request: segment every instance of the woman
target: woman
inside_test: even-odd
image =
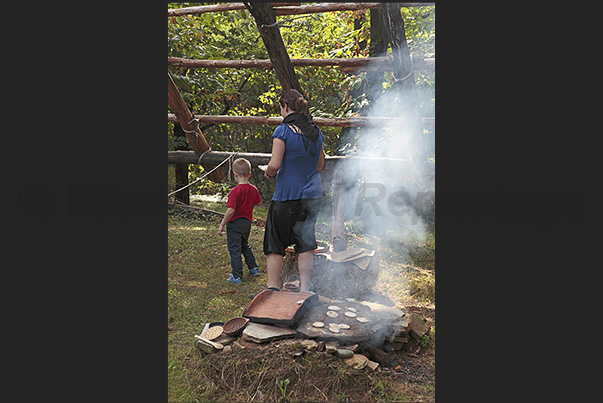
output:
[[[279,100],[283,123],[277,127],[273,135],[273,143],[271,159],[265,171],[265,176],[271,179],[276,179],[276,187],[268,213],[264,241],[264,252],[267,257],[268,288],[279,289],[283,260],[286,248],[293,244],[298,257],[298,264],[300,276],[300,292],[309,292],[309,279],[313,265],[313,250],[317,248],[315,233],[315,227],[322,195],[322,186],[319,172],[324,166],[324,157],[323,136],[320,130],[308,117],[308,102],[296,89],[290,89],[283,92]]]

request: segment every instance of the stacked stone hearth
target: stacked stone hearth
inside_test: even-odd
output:
[[[380,365],[387,366],[389,362],[389,355],[396,351],[414,351],[430,329],[426,319],[418,314],[372,302],[355,300],[351,298],[330,300],[323,297],[317,304],[308,309],[294,325],[290,326],[248,322],[241,335],[236,337],[230,337],[223,334],[212,342],[196,335],[194,345],[206,354],[231,352],[233,348],[252,348],[270,343],[274,343],[279,346],[283,345],[300,344],[305,351],[316,351],[337,356],[354,368],[361,369],[366,367],[376,370]]]

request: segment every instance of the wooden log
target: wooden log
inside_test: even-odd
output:
[[[320,3],[322,4],[305,5],[294,7],[287,7],[275,8],[276,15],[293,15],[317,13],[336,11],[353,11],[363,9],[381,8],[381,3]]]
[[[270,161],[271,154],[267,153],[255,153],[210,151],[205,153],[200,156],[192,151],[168,151],[167,164],[181,163],[196,164],[206,164],[217,165],[234,154],[236,158],[240,157],[248,159],[252,166],[265,165]],[[405,159],[378,157],[352,156],[354,157],[334,156],[326,155],[324,170],[328,171],[334,168],[340,161],[349,160],[356,160],[364,162],[372,162],[368,165],[376,170],[382,169],[385,163],[393,169],[397,169],[411,173],[413,170],[409,161]],[[425,173],[429,176],[435,175],[435,168],[432,163],[431,171]]]
[[[388,354],[382,350],[374,346],[368,346],[364,349],[369,353],[371,360],[375,361],[384,366],[388,365],[390,360],[389,354]]]
[[[348,244],[347,240],[345,237],[345,207],[346,201],[343,196],[344,174],[340,168],[334,171],[333,190],[332,213],[332,240],[333,252],[339,252],[348,249]]]
[[[394,65],[391,57],[366,57],[364,58],[313,59],[290,59],[291,63],[294,67],[318,67],[335,66],[341,68],[344,72],[367,71],[394,71]],[[168,57],[168,65],[191,68],[261,68],[268,69],[272,68],[272,64],[271,60],[264,59],[250,60],[214,60],[188,59],[176,57]],[[412,62],[414,70],[435,70],[435,58],[425,58],[412,56]]]
[[[210,149],[209,146],[203,134],[196,125],[191,124],[193,116],[174,83],[169,73],[168,74],[168,103],[186,134],[188,141],[192,146],[195,153],[200,154]],[[218,183],[224,178],[224,173],[218,169],[211,173],[208,177],[211,180]],[[210,170],[215,167],[208,165],[203,167],[208,170]],[[192,131],[196,132],[194,137]]]
[[[321,3],[323,4],[309,5],[305,5],[294,7],[275,7],[275,11],[276,15],[290,15],[307,14],[337,11],[354,11],[364,9],[376,9],[381,8],[381,3]],[[432,6],[436,3],[397,3],[399,7]]]
[[[243,3],[225,3],[221,4],[190,7],[172,9],[168,9],[168,17],[183,16],[181,15],[201,14],[211,12],[230,11],[237,10],[241,10],[246,8]],[[300,6],[302,3],[272,3],[273,6]]]
[[[260,33],[260,35],[268,53],[277,77],[281,85],[283,91],[293,88],[304,94],[302,90],[280,33],[280,30],[276,21],[276,17],[272,4],[256,2],[257,3],[245,3],[247,8],[253,16]]]
[[[301,3],[271,3],[274,7],[276,15],[284,15],[307,14],[335,11],[353,11],[361,9],[373,9],[382,7],[380,3],[326,3],[322,4],[301,6]],[[172,9],[168,9],[168,17],[195,14],[201,14],[209,12],[231,11],[245,9],[244,3],[223,3],[225,4],[210,5]],[[410,7],[436,5],[435,3],[398,3],[400,7]]]
[[[392,58],[394,66],[394,79],[392,86],[398,88],[401,94],[401,110],[405,111],[405,115],[408,125],[406,131],[411,137],[411,142],[410,154],[417,164],[418,169],[421,169],[427,162],[423,140],[424,139],[419,104],[419,98],[417,93],[413,66],[407,41],[405,31],[404,20],[401,15],[399,7],[393,3],[383,3],[383,21],[389,28],[389,37],[392,50]]]
[[[340,118],[330,118],[314,117],[313,120],[318,126],[337,127],[403,127],[406,123],[405,118],[383,117],[362,117]],[[283,117],[245,116],[209,115],[193,115],[202,123],[244,124],[272,125],[276,126],[282,124]],[[435,126],[435,117],[422,117],[423,126]],[[173,122],[177,121],[175,114],[168,114],[168,121]]]
[[[168,164],[171,163],[207,164],[218,165],[233,154],[232,152],[227,152],[213,151],[204,153],[200,156],[190,151],[168,151]],[[268,153],[236,153],[237,157],[247,158],[253,166],[262,165],[267,165],[272,155]]]

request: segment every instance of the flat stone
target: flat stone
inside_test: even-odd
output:
[[[295,337],[296,331],[292,329],[279,327],[271,325],[252,322],[249,322],[243,332],[243,338],[256,343],[265,343],[277,340]]]
[[[338,341],[326,341],[325,344],[325,352],[328,353],[335,353],[338,347],[339,343]]]
[[[354,354],[353,357],[344,360],[345,363],[349,365],[353,368],[356,369],[361,369],[368,365],[369,360],[367,357],[361,354]]]
[[[317,351],[318,349],[318,344],[320,344],[316,341],[311,339],[304,339],[301,341],[301,345],[305,348],[304,349],[311,352],[312,351]]]
[[[340,346],[337,348],[341,349],[345,349],[356,352],[358,349],[359,344],[352,344],[354,345],[350,345]]]
[[[355,355],[354,354],[352,350],[344,349],[337,349],[335,353],[336,356],[340,358],[347,359],[351,358]]]
[[[375,302],[361,301],[360,303],[370,308],[372,315],[376,315],[381,320],[390,322],[394,322],[398,321],[404,317],[405,312],[399,309],[391,307]]]
[[[417,340],[419,340],[431,329],[427,325],[426,319],[420,315],[412,313],[409,318],[409,332],[410,336],[411,336]]]
[[[404,333],[408,332],[409,320],[410,319],[404,318],[392,324],[393,328],[396,333]]]
[[[375,370],[379,367],[380,364],[376,362],[369,360],[367,364],[367,365],[370,369],[374,371]]]

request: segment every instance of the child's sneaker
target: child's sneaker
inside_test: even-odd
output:
[[[254,276],[259,276],[260,274],[259,268],[257,267],[251,269],[250,268],[249,273]]]
[[[233,282],[235,284],[239,284],[243,281],[242,280],[241,278],[234,278],[232,274],[230,274],[229,278],[226,280],[229,282]]]

